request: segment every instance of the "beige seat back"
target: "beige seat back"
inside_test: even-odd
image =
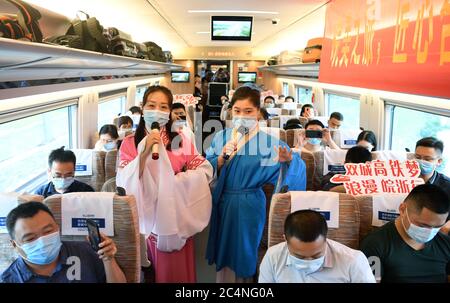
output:
[[[100,191],[105,181],[105,162],[106,152],[102,151],[93,151],[92,162],[92,176],[77,176],[76,179],[81,182],[83,182],[91,186],[96,191]]]
[[[309,121],[308,118],[303,117],[299,117],[299,120],[301,124],[303,127],[304,129],[306,126],[306,125],[308,122]]]
[[[324,158],[324,152],[325,151],[321,150],[313,153],[314,163],[314,165],[313,186],[314,190],[320,190],[324,175],[323,176]]]
[[[328,237],[347,246],[355,249],[359,249],[359,241],[360,215],[358,205],[354,197],[346,194],[339,194],[339,228],[329,228]],[[291,196],[289,192],[285,194],[277,194],[273,196],[269,216],[269,235],[268,246],[270,247],[284,241],[283,237],[284,231],[284,223],[286,218],[291,212]]]
[[[279,137],[281,141],[285,142],[287,145],[287,135],[285,130],[284,129],[280,129],[280,137]]]
[[[139,232],[137,208],[134,196],[124,196],[126,197],[115,196],[113,202],[114,237],[111,237],[117,246],[117,250],[116,259],[124,273],[128,282],[136,283],[140,282],[140,239]],[[53,195],[45,199],[44,202],[52,212],[58,225],[61,226],[61,195]],[[66,241],[86,241],[85,236],[61,236],[61,240]]]
[[[106,153],[105,158],[105,181],[110,179],[116,176],[118,164],[119,163],[118,158],[118,150],[111,150]]]
[[[355,196],[355,198],[358,204],[360,211],[360,232],[359,230],[360,241],[361,241],[370,233],[378,227],[372,226],[373,203],[373,201],[372,196],[368,195],[362,195],[360,196]]]
[[[111,178],[104,183],[101,190],[103,192],[116,192],[116,177],[112,177],[114,178]]]
[[[302,152],[301,155],[302,160],[305,162],[306,170],[307,181],[306,188],[308,190],[314,190],[314,178],[315,166],[315,162],[314,157],[312,153],[304,152]]]

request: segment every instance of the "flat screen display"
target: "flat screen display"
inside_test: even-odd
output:
[[[188,72],[171,72],[171,82],[174,83],[188,83],[190,80],[190,73]]]
[[[238,72],[238,83],[247,83],[249,82],[254,83],[256,82],[257,74],[256,72]]]
[[[251,41],[252,25],[253,17],[247,17],[225,16],[211,16],[211,40],[232,40]]]

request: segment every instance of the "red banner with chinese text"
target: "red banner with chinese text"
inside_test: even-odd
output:
[[[319,80],[321,82],[422,95],[450,98],[450,0],[334,0],[328,4],[326,15],[325,36],[321,58]]]
[[[420,169],[418,163],[414,160],[408,160],[404,162],[397,160],[382,161],[380,160],[375,160],[371,162],[355,164],[349,163],[344,164],[346,172],[344,175],[340,174],[335,175],[329,180],[335,184],[343,183],[347,194],[354,195],[381,194],[379,193],[396,194],[408,194],[412,189],[418,185],[424,184],[424,180],[419,177],[420,173]]]

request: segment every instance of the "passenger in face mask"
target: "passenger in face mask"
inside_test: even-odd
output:
[[[373,275],[367,259],[361,251],[355,250],[327,238],[327,222],[321,214],[312,210],[299,210],[287,216],[284,227],[284,235],[285,241],[269,248],[260,265],[259,283],[374,283],[375,279]]]
[[[360,133],[357,138],[357,145],[361,146],[365,148],[370,152],[378,150],[377,149],[377,142],[375,134],[371,131],[369,130],[365,130]]]
[[[187,121],[187,115],[185,107],[182,103],[175,103],[172,105],[171,114],[171,119],[173,123],[175,129],[173,130],[179,130],[183,128],[184,127],[189,127]]]
[[[127,136],[133,133],[133,121],[129,116],[123,115],[125,116],[120,116],[118,120],[118,131],[119,139],[122,140]]]
[[[302,152],[310,152],[310,153],[322,150],[326,147],[333,149],[340,149],[332,139],[331,137],[330,130],[324,127],[323,123],[318,120],[310,120],[305,126],[305,130],[322,131],[322,138],[311,138],[306,135],[306,132],[300,132],[297,138],[298,140],[296,148],[300,148]]]
[[[117,149],[117,142],[119,138],[119,136],[118,131],[116,126],[112,124],[106,124],[101,127],[99,131],[99,139],[95,145],[94,150],[99,151],[104,151],[106,152]]]
[[[331,130],[335,130],[339,129],[344,119],[342,114],[338,112],[333,112],[330,116],[330,117],[328,121],[328,128]]]
[[[222,106],[220,116],[221,121],[226,121],[227,111],[227,110],[230,104],[229,99],[228,97],[224,95],[225,96],[221,96],[221,102]]]
[[[433,184],[438,186],[445,191],[450,198],[450,178],[441,173],[437,172],[437,170],[441,165],[443,161],[442,156],[444,148],[443,142],[433,137],[427,137],[420,140],[416,143],[415,155],[416,161],[418,161],[421,172],[420,176],[425,182],[429,184]],[[450,231],[450,216],[449,214],[448,223],[440,230],[448,235]]]
[[[264,107],[267,108],[274,108],[275,106],[275,98],[272,96],[267,96],[266,98],[265,96],[264,103]]]
[[[450,204],[449,199],[445,192],[436,185],[424,184],[414,188],[399,207],[399,217],[376,230],[367,236],[362,243],[361,248],[367,257],[375,257],[379,269],[377,278],[381,278],[381,282],[396,283],[446,283],[450,258],[450,240],[449,236],[439,232],[440,228],[445,224],[449,213]]]
[[[71,150],[64,150],[64,146],[60,148],[52,151],[49,156],[48,161],[49,168],[48,169],[48,176],[51,181],[41,187],[34,193],[46,197],[53,195],[72,192],[93,192],[94,190],[92,187],[84,183],[74,179],[75,172],[76,156]]]
[[[113,241],[101,233],[102,240],[99,251],[95,251],[88,242],[76,241],[61,241],[59,227],[49,209],[42,202],[29,202],[19,205],[8,214],[6,221],[7,230],[11,238],[11,243],[19,256],[2,274],[1,280],[6,283],[117,283],[125,283],[127,279],[115,260],[117,249]],[[79,269],[72,267],[74,258],[78,261]]]

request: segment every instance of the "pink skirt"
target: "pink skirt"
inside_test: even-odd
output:
[[[169,252],[162,252],[157,249],[157,240],[156,236],[152,234],[147,240],[148,257],[152,263],[155,273],[155,283],[195,283],[196,281],[195,258],[193,237],[189,238],[186,242],[185,246],[179,251]]]

